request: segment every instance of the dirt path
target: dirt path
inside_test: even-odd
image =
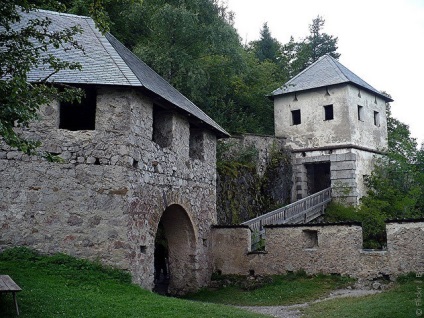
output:
[[[337,298],[348,297],[359,297],[379,293],[382,291],[373,290],[353,289],[341,289],[332,292],[329,296],[309,302],[305,303],[292,305],[288,306],[240,306],[240,308],[254,312],[269,315],[273,317],[284,318],[296,318],[303,317],[301,313],[300,308],[305,308],[310,304],[324,301]]]

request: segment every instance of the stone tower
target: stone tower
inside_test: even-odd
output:
[[[297,200],[331,186],[333,190],[333,196],[352,204],[358,204],[361,197],[365,194],[364,177],[371,173],[375,156],[380,154],[387,148],[387,138],[386,103],[393,100],[371,86],[329,55],[326,55],[273,92],[275,123],[275,136],[287,138],[287,145],[292,148],[294,163],[294,185],[292,193],[293,201]]]

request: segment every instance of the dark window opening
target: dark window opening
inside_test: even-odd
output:
[[[152,140],[160,146],[164,148],[171,146],[172,142],[172,113],[164,110],[158,106],[154,104],[153,111],[153,129]]]
[[[358,119],[359,121],[363,121],[363,106],[359,106],[358,104]]]
[[[193,159],[205,160],[204,159],[204,135],[202,131],[202,130],[196,128],[191,125],[190,124],[189,135],[189,157]]]
[[[380,122],[379,113],[380,112],[374,111],[374,125],[376,126],[380,126]]]
[[[307,173],[307,178],[308,196],[318,192],[328,188],[331,186],[331,177],[330,162],[324,162],[320,163],[308,164],[305,165]]]
[[[303,233],[304,240],[304,244],[305,248],[317,248],[318,246],[318,231],[314,230],[304,230]]]
[[[60,102],[60,113],[59,128],[73,131],[86,130],[95,130],[96,105],[97,93],[95,87],[84,87],[83,89],[85,94],[82,98],[80,104],[76,101],[72,102]]]
[[[324,106],[325,120],[332,120],[334,119],[333,106],[334,105],[326,105],[328,106]]]
[[[293,110],[292,112],[291,110],[292,118],[292,125],[297,125],[301,124],[301,115],[300,110]]]
[[[136,170],[139,166],[139,162],[137,160],[133,160],[133,165],[132,163],[133,168],[136,168]]]

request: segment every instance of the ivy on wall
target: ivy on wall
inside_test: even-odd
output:
[[[264,175],[258,174],[259,153],[258,149],[253,145],[244,146],[234,142],[219,142],[217,150],[217,204],[218,224],[223,225],[233,225],[238,224],[273,210],[289,203],[292,183],[292,170],[290,154],[287,150],[278,147],[274,144],[269,150]]]

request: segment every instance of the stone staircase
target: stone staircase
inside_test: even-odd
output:
[[[248,225],[252,232],[252,251],[256,250],[262,245],[260,244],[265,238],[265,232],[264,225],[295,224],[307,223],[316,218],[324,214],[324,210],[332,198],[332,192],[330,187],[293,203],[255,218],[242,223],[242,225]]]

